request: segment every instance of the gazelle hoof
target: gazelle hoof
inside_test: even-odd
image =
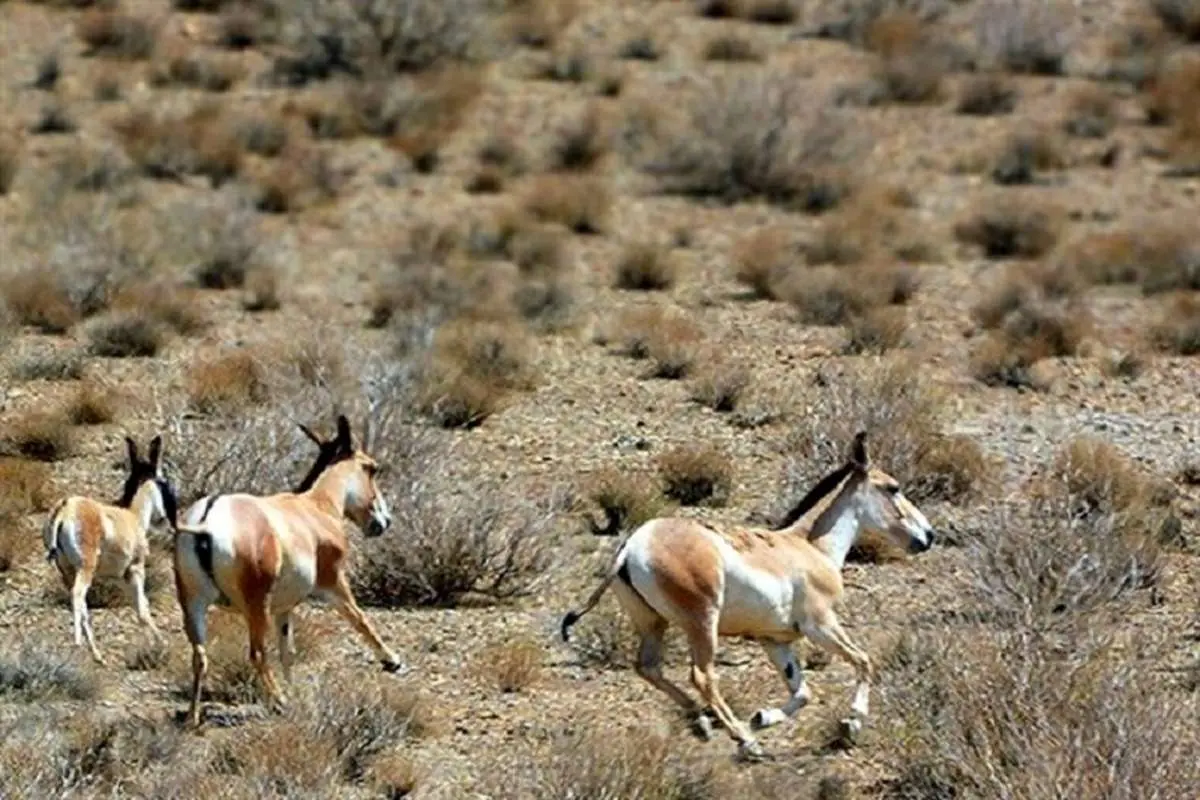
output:
[[[760,762],[767,759],[767,755],[760,743],[756,740],[751,739],[744,741],[739,744],[738,753],[740,759],[749,762]]]
[[[856,718],[847,718],[840,721],[839,732],[840,738],[843,744],[848,747],[855,745],[862,730],[863,725],[861,720]]]
[[[712,720],[705,712],[700,712],[694,718],[692,724],[693,729],[698,737],[704,741],[708,741],[712,739],[713,735],[713,727]]]
[[[786,717],[782,710],[775,708],[758,710],[751,716],[750,723],[751,728],[756,730],[771,727],[782,722]]]
[[[409,669],[406,664],[398,660],[385,660],[381,662],[383,670],[388,673],[397,674],[409,671]]]

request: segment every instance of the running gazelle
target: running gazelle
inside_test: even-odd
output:
[[[869,464],[865,430],[854,437],[846,463],[821,479],[774,530],[751,529],[724,534],[693,519],[677,517],[652,519],[635,530],[617,552],[608,575],[579,611],[566,613],[561,626],[562,638],[568,640],[571,626],[595,606],[609,585],[640,636],[636,673],[685,708],[707,734],[711,727],[707,714],[714,713],[748,758],[762,758],[763,750],[751,730],[773,726],[793,716],[809,702],[809,692],[791,644],[803,636],[824,649],[849,661],[857,675],[850,716],[842,721],[844,733],[855,736],[867,718],[872,665],[869,656],[853,643],[839,623],[834,609],[843,595],[842,568],[848,553],[863,530],[882,531],[913,554],[930,549],[935,534],[924,514],[904,496],[896,479]],[[719,636],[758,640],[786,683],[790,697],[782,707],[758,710],[748,725],[736,718],[718,691],[715,659]],[[705,703],[700,705],[662,674],[662,638],[670,624],[678,625],[686,635],[691,654],[691,682]]]
[[[164,520],[174,529],[176,522],[176,490],[163,475],[161,464],[162,438],[156,435],[150,443],[147,460],[140,458],[136,444],[131,437],[125,437],[129,472],[120,497],[114,505],[75,495],[64,498],[52,507],[43,526],[43,538],[48,560],[55,564],[71,597],[75,645],[81,646],[85,637],[93,659],[103,664],[103,658],[95,642],[85,597],[95,578],[120,576],[127,582],[138,619],[157,640],[160,635],[151,615],[145,591],[146,562],[149,554],[148,529]]]
[[[193,727],[200,724],[200,695],[207,668],[205,648],[207,608],[215,604],[229,606],[247,620],[251,659],[268,700],[279,707],[286,702],[266,657],[266,640],[271,629],[276,631],[285,681],[290,681],[293,651],[291,612],[297,605],[313,595],[323,595],[369,644],[386,671],[399,671],[403,663],[381,639],[354,599],[344,567],[350,543],[342,527],[343,518],[353,521],[368,538],[382,535],[392,524],[386,500],[375,483],[376,461],[364,451],[353,447],[348,418],[338,415],[336,439],[327,447],[306,428],[305,433],[322,447],[322,454],[301,491],[261,496],[239,493],[206,498],[191,506],[175,540],[176,589],[186,633],[193,649],[193,683],[188,718]],[[370,429],[364,434],[364,447],[370,447]]]

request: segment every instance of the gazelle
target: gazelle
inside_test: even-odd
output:
[[[353,447],[349,423],[344,415],[338,415],[336,439],[329,448],[330,462],[304,491],[270,495],[228,494],[194,505],[200,513],[179,526],[175,542],[176,589],[186,632],[193,649],[193,685],[188,717],[193,727],[200,724],[200,695],[207,668],[205,648],[207,609],[214,604],[228,605],[247,620],[250,656],[268,700],[278,706],[286,702],[266,657],[266,639],[272,627],[276,630],[285,680],[290,682],[293,653],[291,611],[313,594],[323,595],[369,644],[387,671],[397,672],[404,667],[393,651],[385,645],[354,599],[344,567],[350,544],[341,523],[347,517],[368,537],[380,537],[391,525],[387,502],[374,481],[377,465],[370,455]]]
[[[803,635],[822,648],[849,661],[857,673],[850,717],[842,720],[843,732],[851,738],[858,733],[867,717],[872,666],[869,656],[853,643],[839,623],[834,610],[843,595],[842,569],[846,556],[863,529],[883,531],[913,554],[930,549],[935,533],[925,516],[903,495],[897,480],[869,464],[865,431],[855,435],[847,462],[820,480],[775,530],[750,529],[723,534],[690,518],[657,518],[638,527],[618,551],[608,574],[580,611],[570,611],[562,620],[562,637],[568,641],[570,627],[595,606],[610,584],[641,638],[636,673],[690,712],[705,735],[710,733],[709,710],[716,715],[747,758],[761,758],[764,752],[750,730],[770,727],[794,716],[811,698],[791,644]],[[714,664],[719,637],[741,637],[758,641],[782,676],[790,695],[783,707],[758,710],[747,725],[735,717],[718,690]],[[663,635],[672,622],[684,630],[691,652],[691,682],[706,704],[702,707],[661,673]]]
[[[148,459],[142,461],[132,438],[125,437],[129,462],[129,473],[120,499],[113,505],[82,496],[68,496],[53,506],[43,527],[43,538],[48,560],[54,562],[71,597],[75,645],[81,646],[85,637],[94,661],[103,664],[103,658],[95,643],[86,600],[87,591],[97,577],[122,577],[129,587],[138,619],[157,640],[160,634],[151,616],[145,590],[146,561],[149,553],[148,529],[164,520],[175,527],[177,503],[175,489],[163,476],[161,465],[161,436],[155,436],[150,443]]]

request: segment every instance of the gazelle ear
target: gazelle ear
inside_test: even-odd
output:
[[[344,414],[339,414],[337,421],[337,442],[339,447],[348,451],[352,449],[352,439],[350,423]]]
[[[137,446],[134,440],[130,436],[126,436],[125,441],[127,448],[127,452],[129,463],[131,470],[138,462]]]
[[[162,440],[161,435],[156,435],[151,441],[149,448],[149,453],[148,462],[152,467],[157,468],[161,454],[162,444]]]
[[[855,467],[861,470],[867,469],[869,465],[869,457],[866,445],[867,433],[865,430],[861,430],[855,434],[851,447],[850,456],[849,460]]]
[[[312,430],[302,423],[298,423],[298,426],[301,430],[309,439],[320,447],[325,443],[312,431]]]

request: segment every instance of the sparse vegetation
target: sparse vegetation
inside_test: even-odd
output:
[[[988,258],[998,259],[1011,258],[1035,259],[1043,256],[1056,245],[1062,224],[1062,213],[1058,208],[1003,196],[986,205],[967,218],[956,224],[954,231],[956,238],[965,243],[979,247]]]
[[[607,467],[587,476],[582,489],[603,515],[603,523],[598,523],[594,517],[589,517],[588,521],[591,532],[596,535],[613,536],[630,531],[657,515],[664,506],[657,481],[653,476],[644,474],[631,474],[612,467]]]
[[[958,113],[977,116],[992,116],[1008,114],[1015,110],[1018,98],[1016,89],[1010,81],[1001,75],[993,73],[986,73],[982,75],[968,77],[962,81],[957,107]]]
[[[92,355],[111,358],[154,357],[163,345],[164,332],[155,319],[132,312],[120,312],[90,320],[85,334],[88,342],[88,350]]]
[[[71,455],[74,449],[75,439],[70,420],[62,408],[31,409],[18,418],[10,420],[8,428],[0,437],[0,455],[21,457],[44,462],[57,462]]]
[[[716,448],[704,445],[682,445],[664,452],[656,461],[664,495],[685,506],[705,505],[722,506],[728,502],[733,486],[732,470],[727,455]]]
[[[671,253],[664,248],[652,242],[636,242],[626,246],[619,259],[616,266],[614,283],[617,289],[645,291],[668,289],[674,284],[678,265]]]

